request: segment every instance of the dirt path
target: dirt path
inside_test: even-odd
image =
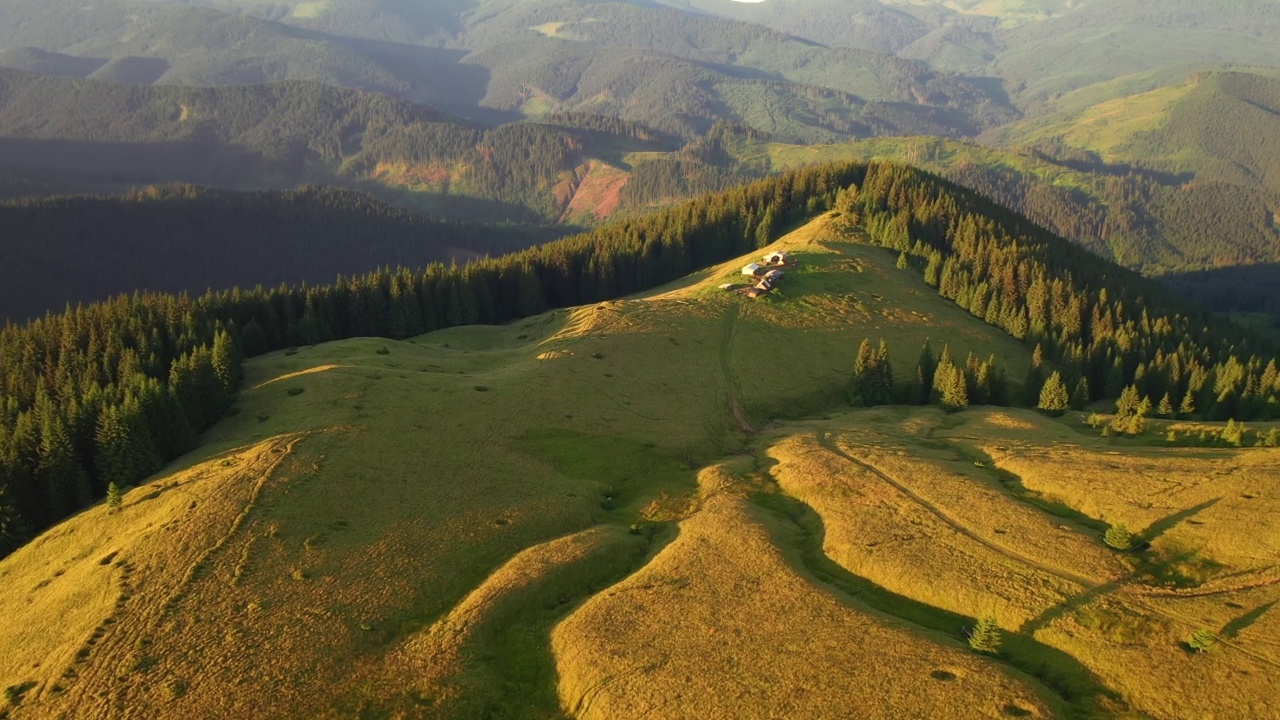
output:
[[[741,384],[732,365],[732,350],[738,315],[740,311],[739,305],[734,303],[727,308],[721,322],[721,335],[718,354],[721,371],[728,388],[728,405],[740,429],[747,434],[755,434],[757,431],[749,421],[738,399],[741,394]]]
[[[819,431],[818,440],[824,449],[880,478],[962,535],[1009,559],[1062,580],[1081,586],[1086,590],[1093,590],[1103,585],[1095,580],[1056,568],[1027,557],[987,540],[948,515],[939,508],[878,468],[841,450],[829,432]]]

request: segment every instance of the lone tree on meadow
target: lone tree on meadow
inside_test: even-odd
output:
[[[1063,381],[1060,372],[1054,371],[1043,384],[1039,398],[1038,409],[1049,415],[1060,415],[1068,409],[1070,404],[1070,397],[1066,385]]]
[[[974,651],[994,654],[998,652],[1002,641],[1001,632],[994,616],[987,615],[981,618],[968,634],[968,644]]]
[[[114,482],[108,483],[107,491],[106,504],[109,509],[113,511],[119,509],[122,505],[122,489]]]
[[[1105,533],[1103,538],[1106,545],[1114,549],[1121,551],[1127,551],[1132,549],[1135,544],[1135,539],[1133,533],[1122,523],[1118,523],[1109,527]]]
[[[1187,641],[1187,646],[1196,653],[1205,653],[1216,643],[1217,639],[1215,635],[1208,629],[1202,628],[1194,632]]]

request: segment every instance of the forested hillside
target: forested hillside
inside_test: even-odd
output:
[[[501,323],[550,308],[595,302],[647,289],[765,244],[784,226],[833,208],[849,223],[862,223],[875,242],[901,252],[901,263],[922,273],[923,282],[978,317],[1039,349],[1020,398],[1037,398],[1046,367],[1058,367],[1080,401],[1125,395],[1135,399],[1125,410],[1140,417],[1158,402],[1188,416],[1243,419],[1280,416],[1280,380],[1272,346],[1229,323],[1211,322],[1129,271],[1111,265],[976,195],[925,173],[900,166],[851,163],[797,171],[524,251],[459,267],[430,266],[358,275],[331,285],[211,293],[196,300],[164,294],[125,297],[0,331],[4,404],[0,419],[0,496],[5,497],[5,549],[118,485],[133,482],[193,446],[197,432],[219,418],[232,403],[238,358],[284,347],[355,336],[407,337],[432,329],[470,323]]]
[[[564,234],[551,228],[467,224],[425,218],[351,191],[310,188],[288,191],[232,192],[185,186],[151,187],[114,197],[74,196],[0,202],[0,236],[6,238],[0,257],[0,319],[21,322],[44,313],[138,291],[202,294],[208,289],[326,283],[340,275],[367,272],[383,266],[419,266],[434,262],[465,262],[484,255],[499,255]]]
[[[0,69],[0,161],[81,176],[96,174],[101,184],[131,185],[175,181],[243,188],[289,187],[302,183],[331,183],[382,192],[385,198],[446,213],[504,219],[556,219],[564,209],[571,172],[587,155],[587,145],[607,135],[615,144],[657,148],[656,135],[629,123],[564,115],[557,127],[526,123],[490,128],[451,118],[432,109],[387,96],[301,82],[209,88],[139,86],[48,77]],[[484,205],[441,202],[444,195],[487,201]]]
[[[312,3],[207,2],[190,5],[113,1],[96,8],[93,23],[80,16],[80,7],[66,0],[20,1],[0,12],[0,66],[148,84],[221,85],[306,80],[393,94],[494,123],[550,110],[613,114],[691,138],[717,120],[754,123],[794,141],[830,140],[837,134],[878,132],[964,134],[1013,116],[1001,94],[917,62],[862,50],[830,49],[752,24],[679,13],[645,3],[554,0],[437,4],[423,10],[409,4],[368,2],[319,5]]]

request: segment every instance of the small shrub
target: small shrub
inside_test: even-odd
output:
[[[297,396],[305,392],[305,389],[300,387],[294,387],[287,390],[288,396]]]
[[[296,355],[298,352],[298,348],[294,347],[290,347],[285,350],[284,355],[289,356]]]
[[[267,414],[260,414],[256,416],[256,417],[259,422],[263,422],[267,421],[271,416]]]
[[[226,414],[227,417],[234,417],[242,412],[242,408],[239,406],[234,406],[229,408]]]
[[[1000,630],[995,618],[991,616],[983,616],[968,634],[968,644],[974,651],[996,654],[1002,641]]]
[[[595,353],[592,353],[591,357],[595,359],[604,359],[604,355],[603,354],[598,352],[593,352]]]
[[[36,687],[38,683],[34,681],[29,681],[20,684],[8,686],[4,692],[5,697],[11,706],[15,706],[19,704],[27,692]]]
[[[379,355],[390,355],[390,350],[385,345],[374,352]]]
[[[486,392],[490,389],[487,386],[479,385],[474,386],[474,390],[478,392]]]
[[[1108,528],[1103,538],[1106,545],[1116,550],[1123,551],[1131,550],[1135,544],[1135,539],[1132,532],[1122,523],[1118,523]]]
[[[1216,636],[1208,629],[1202,628],[1195,631],[1187,641],[1187,646],[1193,651],[1199,653],[1207,652],[1217,641]]]

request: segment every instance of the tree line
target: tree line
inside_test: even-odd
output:
[[[1239,328],[1190,311],[1139,276],[1103,261],[971,192],[924,172],[894,165],[843,163],[794,171],[526,250],[461,266],[434,263],[418,270],[403,268],[340,278],[330,285],[240,289],[190,296],[137,293],[0,329],[0,489],[3,551],[105,494],[108,484],[130,485],[194,446],[199,432],[223,416],[233,400],[241,358],[292,346],[359,336],[407,337],[435,329],[470,323],[502,323],[553,308],[598,302],[647,289],[764,246],[784,227],[833,208],[865,226],[876,243],[893,248],[937,291],[984,320],[1041,349],[1035,354],[1067,375],[1093,399],[1119,396],[1129,385],[1148,398],[1169,394],[1196,414],[1244,419],[1275,412],[1280,384],[1269,347]],[[966,402],[1016,402],[994,361],[969,358],[962,364],[944,350],[928,377],[920,372],[915,391]],[[867,378],[869,389],[886,383],[878,349],[864,363],[881,368]],[[1046,379],[1030,377],[1022,397],[1038,396]]]
[[[985,322],[1037,347],[1037,355],[1058,369],[1066,386],[1086,392],[1089,401],[1119,397],[1129,386],[1154,406],[1167,396],[1181,416],[1217,420],[1280,417],[1280,377],[1271,340],[1174,299],[1155,283],[1083,251],[1026,220],[940,178],[910,167],[874,164],[863,186],[846,190],[837,205],[863,223],[874,242],[901,252],[905,264],[920,272],[926,284]],[[1024,400],[1029,406],[1037,403],[1047,377],[1036,367],[1027,378]]]
[[[0,332],[0,527],[0,551],[8,552],[33,534],[104,496],[109,485],[131,485],[159,469],[163,463],[194,448],[199,433],[225,414],[233,399],[242,358],[287,347],[358,336],[407,337],[439,328],[472,323],[500,323],[553,308],[595,302],[643,290],[751,250],[769,241],[779,228],[830,207],[839,189],[861,179],[866,166],[846,165],[799,171],[683,204],[673,208],[497,258],[480,259],[464,266],[433,263],[418,271],[402,268],[340,278],[329,285],[236,289],[201,296],[137,293],[45,316],[23,326],[8,324]]]

